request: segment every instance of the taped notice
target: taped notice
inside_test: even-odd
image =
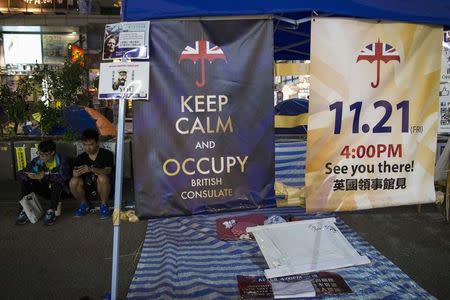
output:
[[[17,170],[19,171],[23,170],[26,166],[26,161],[25,146],[21,146],[23,147],[15,147],[16,158],[17,164]]]

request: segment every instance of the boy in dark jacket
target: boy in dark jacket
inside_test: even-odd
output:
[[[39,156],[33,159],[24,170],[19,171],[18,176],[21,186],[21,191],[22,197],[32,192],[34,192],[42,197],[50,199],[50,206],[45,215],[43,222],[46,225],[53,225],[56,219],[55,212],[60,201],[63,191],[68,191],[68,181],[70,177],[70,165],[67,159],[56,153],[56,144],[51,140],[41,141],[38,146]],[[16,225],[22,225],[28,223],[28,218],[20,205],[20,212],[16,220]]]
[[[75,217],[83,217],[89,210],[88,194],[92,194],[99,195],[101,201],[100,210],[100,219],[107,219],[110,215],[109,207],[107,203],[110,193],[112,180],[114,157],[112,152],[106,149],[99,147],[99,134],[97,130],[88,129],[83,132],[82,141],[84,152],[77,156],[74,165],[73,176],[70,181],[70,190],[74,197],[80,202],[80,206],[75,213]]]

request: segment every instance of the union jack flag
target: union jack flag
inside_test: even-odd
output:
[[[396,60],[396,61],[400,62],[400,57],[396,49],[392,46],[386,43],[383,43],[379,41],[374,43],[369,44],[363,48],[360,52],[360,54],[357,59],[357,62],[361,60],[366,60],[371,63],[374,61],[378,61],[380,60],[386,63],[392,60]]]
[[[386,43],[382,43],[379,39],[376,43],[372,43],[364,47],[360,52],[357,58],[357,62],[365,60],[371,63],[376,61],[377,69],[376,71],[377,73],[376,83],[371,82],[372,89],[378,87],[380,80],[380,62],[388,63],[390,61],[398,61],[400,64],[400,57],[396,49],[392,46]]]
[[[204,61],[207,60],[211,63],[217,59],[226,60],[225,55],[221,48],[208,41],[202,39],[198,41],[195,41],[195,47],[186,46],[180,55],[178,63],[184,60],[190,60],[194,62],[194,65],[199,59],[201,63],[201,77],[200,81],[196,81],[197,87],[203,87],[206,82]]]
[[[180,62],[187,59],[195,62],[200,59],[206,59],[211,62],[216,59],[222,59],[226,61],[226,58],[224,53],[220,47],[215,45],[209,41],[203,40],[195,41],[194,47],[189,46],[189,45],[185,47],[180,56],[179,61]]]

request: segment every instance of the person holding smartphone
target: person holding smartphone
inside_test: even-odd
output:
[[[75,217],[80,217],[85,215],[89,210],[90,206],[88,200],[96,199],[98,194],[101,202],[100,209],[100,219],[107,219],[110,215],[109,207],[107,203],[110,194],[112,178],[114,157],[112,152],[106,149],[99,147],[99,134],[97,130],[87,129],[82,133],[82,141],[84,152],[77,156],[74,166],[73,175],[70,181],[70,190],[74,197],[80,202],[80,206],[75,213]]]
[[[51,140],[46,140],[39,143],[38,148],[38,156],[28,163],[25,169],[18,172],[18,176],[21,186],[21,198],[28,194],[34,192],[39,195],[50,200],[49,208],[46,212],[43,222],[46,225],[53,225],[57,219],[55,213],[58,204],[61,200],[63,192],[68,190],[68,181],[70,177],[70,165],[67,159],[56,152],[56,144]],[[16,220],[16,225],[25,225],[29,220],[20,204],[20,209],[19,214]]]

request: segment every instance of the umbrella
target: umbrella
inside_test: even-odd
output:
[[[115,126],[103,115],[99,112],[94,109],[87,107],[85,107],[86,112],[94,119],[96,120],[96,126],[102,136],[115,136],[117,135],[117,131]]]
[[[361,50],[360,54],[357,58],[357,63],[364,60],[371,63],[375,61],[377,62],[377,76],[376,83],[371,82],[372,89],[378,87],[380,79],[380,62],[388,63],[390,61],[396,61],[400,62],[400,57],[396,49],[392,46],[386,43],[382,43],[378,38],[378,42],[367,45]]]
[[[211,63],[215,60],[220,59],[226,61],[226,57],[224,53],[220,47],[215,45],[211,42],[203,39],[195,42],[195,47],[186,46],[180,55],[178,63],[180,64],[182,60],[190,60],[195,64],[199,59],[201,63],[201,81],[196,81],[196,84],[199,88],[204,86],[206,82],[205,76],[205,72],[204,61],[207,60]]]

